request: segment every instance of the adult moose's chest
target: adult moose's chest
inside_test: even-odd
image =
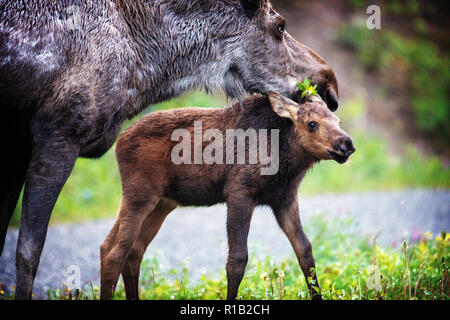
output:
[[[86,109],[77,114],[73,114],[72,133],[79,136],[82,147],[80,155],[84,157],[99,157],[109,150],[114,143],[119,133],[123,123],[132,109],[137,108],[138,104],[142,104],[139,90],[133,86],[127,75],[125,74],[115,79],[111,79],[110,83],[106,82],[102,82],[91,91],[89,93],[90,101]],[[117,73],[124,72],[117,70]]]
[[[108,45],[101,42],[95,45],[87,59],[81,65],[73,67],[69,77],[74,92],[68,98],[73,100],[68,103],[72,106],[69,112],[67,122],[69,133],[72,137],[81,147],[81,156],[90,158],[102,156],[112,146],[118,135],[124,120],[133,116],[143,109],[145,104],[141,82],[143,76],[129,50],[120,40],[110,39],[114,45]]]

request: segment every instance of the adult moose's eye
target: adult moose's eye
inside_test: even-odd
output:
[[[310,132],[314,132],[317,128],[318,126],[317,122],[313,121],[312,121],[308,123],[308,127]]]
[[[285,24],[283,23],[279,25],[278,27],[278,31],[281,35],[282,34],[285,32]]]

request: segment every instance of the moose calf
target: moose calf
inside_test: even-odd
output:
[[[259,205],[267,205],[271,207],[281,228],[287,236],[295,251],[298,261],[307,281],[312,298],[321,299],[318,284],[314,271],[315,264],[310,243],[302,228],[299,216],[297,189],[308,169],[321,160],[333,159],[343,164],[355,150],[351,138],[339,127],[340,121],[318,96],[309,97],[300,104],[271,91],[268,96],[256,95],[240,103],[221,109],[189,108],[156,112],[146,116],[126,130],[118,140],[116,151],[122,182],[123,194],[117,219],[108,236],[101,246],[101,299],[110,299],[121,272],[124,280],[127,299],[138,299],[138,285],[140,266],[144,252],[157,233],[168,214],[178,206],[210,206],[224,201],[227,205],[227,232],[229,251],[226,267],[228,283],[227,299],[235,299],[242,279],[248,258],[247,240],[253,209]],[[230,130],[237,130],[245,135],[241,142],[249,140],[243,150],[229,150]],[[270,150],[270,164],[262,154],[261,149]],[[194,137],[194,141],[189,141],[180,149],[180,136],[184,140]],[[256,143],[260,149],[258,160],[252,149]],[[270,132],[270,140],[260,134]],[[252,130],[258,131],[260,135],[251,135]],[[264,173],[269,164],[272,168]],[[185,160],[180,162],[176,155]],[[234,145],[235,134],[231,139]],[[315,280],[308,282],[310,276]],[[226,148],[226,155],[221,151]]]

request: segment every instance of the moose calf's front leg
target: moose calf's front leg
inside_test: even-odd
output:
[[[26,178],[23,199],[22,211],[16,256],[16,288],[15,299],[31,299],[34,280],[38,267],[47,232],[48,224],[50,216],[59,194],[71,172],[78,155],[78,147],[69,144],[61,141],[59,142],[53,141],[52,144],[42,144],[36,143],[33,148],[32,155]]]
[[[227,201],[228,212],[227,215],[227,233],[229,249],[228,257],[226,267],[228,286],[227,299],[229,300],[236,299],[239,287],[243,277],[248,258],[248,254],[247,241],[250,223],[254,207],[248,199],[232,199]]]
[[[288,238],[294,250],[300,266],[305,277],[312,300],[322,300],[315,270],[315,263],[312,251],[312,247],[311,244],[303,230],[299,216],[298,199],[296,195],[292,197],[292,202],[284,203],[278,208],[274,208],[274,212],[281,228]]]

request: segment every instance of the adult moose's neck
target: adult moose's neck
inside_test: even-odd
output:
[[[221,86],[225,65],[218,60],[220,51],[213,35],[215,31],[213,26],[218,25],[213,11],[206,10],[194,1],[176,1],[158,0],[152,1],[140,0],[116,0],[118,9],[127,27],[133,54],[134,69],[136,86],[143,97],[142,102],[146,105],[169,99],[180,94],[189,89],[202,87],[209,91]]]

